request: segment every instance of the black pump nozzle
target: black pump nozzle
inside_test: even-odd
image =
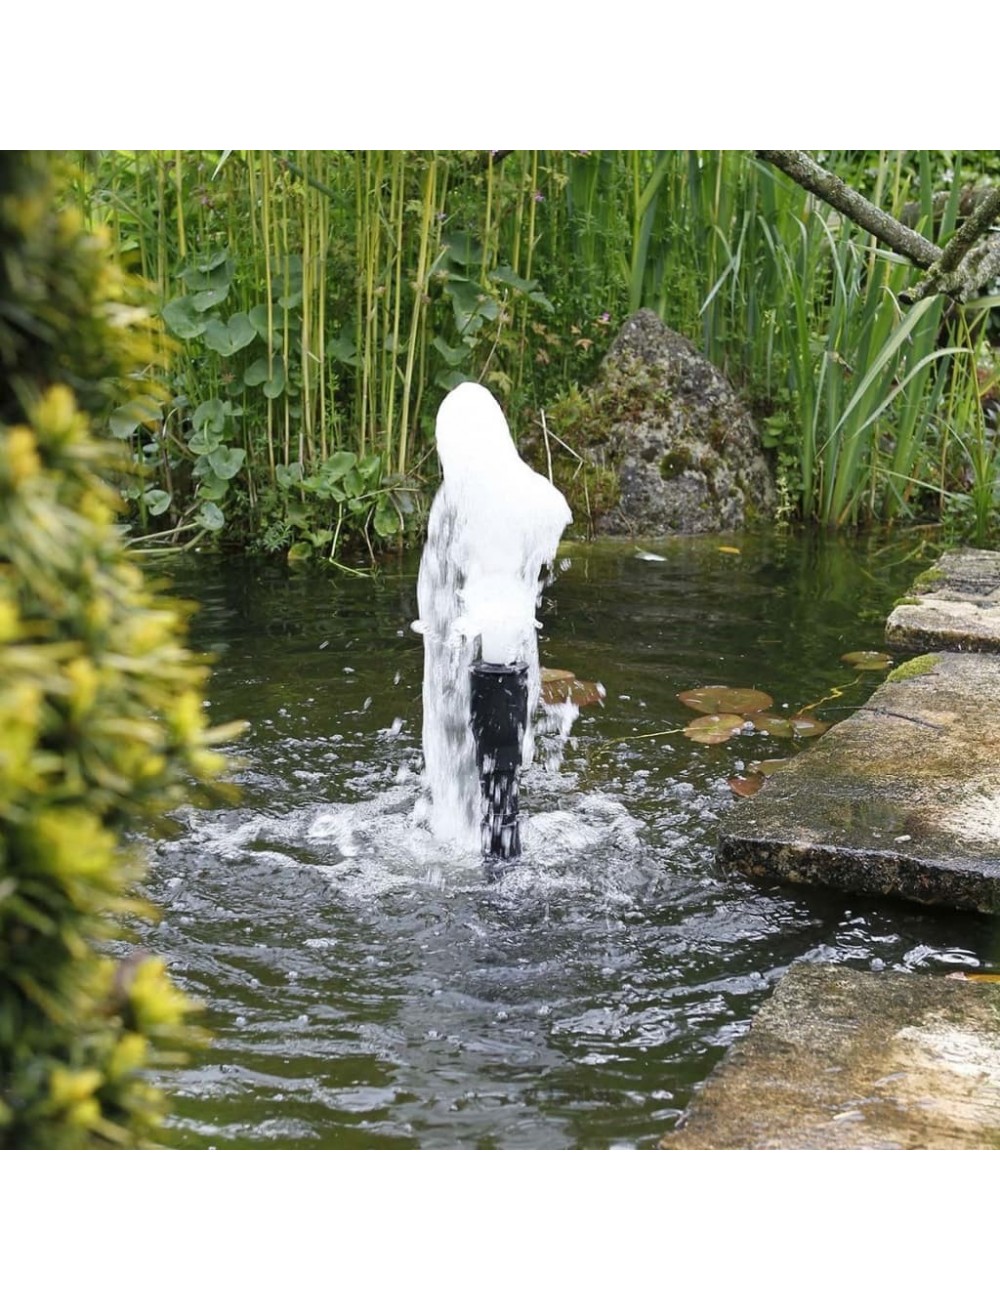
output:
[[[494,664],[480,661],[471,667],[471,723],[483,800],[482,843],[484,855],[506,861],[520,856],[518,793],[523,738],[527,722],[528,674],[526,663]]]

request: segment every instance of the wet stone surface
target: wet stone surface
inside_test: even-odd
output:
[[[911,592],[891,611],[886,626],[886,642],[896,652],[920,653],[931,650],[947,650],[1000,653],[1000,552],[970,549],[960,549],[945,555],[915,582]]]
[[[769,779],[758,794],[737,804],[722,820],[717,851],[718,864],[759,877],[822,885],[859,894],[895,896],[921,903],[1000,914],[1000,660],[993,656],[944,653],[913,659],[882,685],[864,706]]]
[[[940,976],[863,972],[841,967],[802,963],[792,967],[754,1020],[749,1035],[737,1044],[695,1097],[683,1125],[661,1141],[663,1149],[979,1149],[1000,1147],[1000,985]]]

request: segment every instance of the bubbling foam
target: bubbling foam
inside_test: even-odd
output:
[[[521,758],[526,767],[533,757],[532,717],[539,701],[540,683],[536,617],[542,571],[552,563],[562,533],[573,517],[561,492],[521,460],[499,404],[483,386],[464,382],[445,397],[437,416],[436,441],[444,479],[433,503],[417,582],[419,621],[413,626],[424,636],[423,747],[426,780],[432,801],[430,825],[435,836],[471,848],[479,843],[480,793],[470,721],[469,669],[477,657],[493,663],[525,662],[528,667],[528,721]]]

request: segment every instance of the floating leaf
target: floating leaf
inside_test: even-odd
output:
[[[602,702],[606,693],[602,683],[579,680],[572,671],[550,668],[541,668],[541,700],[548,705],[572,703],[581,708]]]
[[[719,744],[727,742],[742,731],[745,719],[735,714],[712,714],[695,719],[684,728],[684,733],[688,738],[704,744]]]
[[[773,698],[764,692],[750,688],[733,688],[719,685],[703,687],[679,693],[677,698],[688,707],[700,713],[731,713],[748,714],[769,708],[773,703]]]
[[[649,562],[666,562],[666,557],[652,552],[637,550],[635,558]]]
[[[766,777],[772,775],[791,762],[791,758],[776,758],[755,761],[748,763],[748,771],[752,773],[757,773]]]
[[[882,652],[866,650],[847,653],[841,656],[842,662],[863,671],[881,671],[890,667],[894,661],[890,656]]]
[[[821,721],[809,715],[791,715],[765,710],[747,714],[747,721],[751,722],[757,731],[779,739],[802,739],[817,736],[829,729],[829,724]]]
[[[817,737],[828,730],[831,724],[820,720],[807,714],[799,714],[793,716],[790,720],[795,738],[800,739]]]
[[[764,782],[764,776],[760,773],[743,776],[731,776],[727,778],[729,786],[738,797],[751,797],[759,792]]]
[[[716,548],[720,553],[734,555],[741,555],[741,551],[740,548],[725,545],[721,545]]]

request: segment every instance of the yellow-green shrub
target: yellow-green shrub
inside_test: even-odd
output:
[[[0,1147],[130,1146],[153,1139],[165,1102],[147,1075],[194,1039],[185,1022],[189,1002],[169,981],[162,962],[142,955],[117,963],[104,948],[125,914],[144,910],[134,891],[144,869],[140,853],[122,842],[122,834],[190,793],[191,781],[210,781],[224,762],[210,747],[235,729],[206,727],[201,702],[206,669],[182,643],[184,613],[178,604],[153,592],[125,552],[114,523],[116,496],[100,477],[118,453],[94,437],[76,392],[89,402],[102,390],[92,346],[101,338],[108,375],[124,374],[143,346],[103,297],[115,287],[101,272],[101,247],[88,239],[51,240],[52,224],[65,222],[46,205],[37,159],[19,167],[0,163],[0,603]],[[58,335],[35,316],[39,275],[50,285],[65,281]]]

